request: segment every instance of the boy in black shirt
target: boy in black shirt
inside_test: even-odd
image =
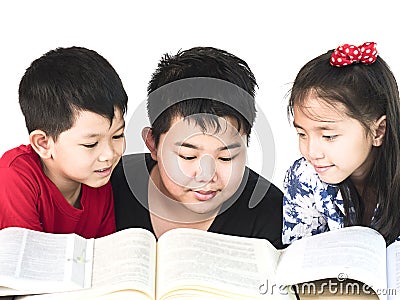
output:
[[[157,238],[170,229],[181,227],[187,227],[225,234],[268,239],[276,248],[282,248],[281,238],[282,220],[282,192],[270,182],[245,166],[246,162],[246,149],[256,114],[254,98],[256,81],[252,72],[245,61],[225,51],[209,47],[196,47],[171,56],[167,54],[162,58],[149,83],[148,90],[147,108],[151,126],[143,129],[142,136],[150,153],[124,155],[111,178],[114,193],[117,230],[132,227],[146,228],[155,234]]]

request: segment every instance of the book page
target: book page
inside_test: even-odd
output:
[[[387,247],[387,264],[388,292],[388,300],[397,299],[400,297],[400,241],[396,241]]]
[[[0,231],[0,281],[2,286],[17,290],[13,294],[22,294],[28,292],[47,292],[69,290],[81,288],[85,287],[84,278],[86,274],[76,274],[82,267],[74,262],[74,249],[76,243],[85,248],[86,240],[74,234],[51,234],[15,227],[13,228],[7,228]],[[0,295],[9,295],[10,290],[2,293],[0,288]]]
[[[280,258],[277,270],[277,281],[285,285],[312,281],[327,278],[333,278],[345,283],[346,278],[357,280],[366,284],[365,288],[371,287],[375,290],[386,288],[386,243],[382,236],[374,230],[366,227],[354,226],[344,228],[339,230],[335,230],[304,238],[295,242],[286,248]]]
[[[174,229],[161,236],[158,243],[157,299],[161,299],[172,291],[180,295],[197,294],[193,291],[208,291],[210,295],[203,299],[211,299],[211,293],[226,295],[231,295],[233,300],[238,295],[242,295],[244,299],[263,296],[260,291],[268,278],[273,278],[279,253],[267,240],[255,239],[224,235],[191,229]]]
[[[38,295],[17,298],[27,300],[57,300],[72,299],[76,300],[80,299],[84,300],[91,299],[116,299],[123,295],[132,299],[154,299],[155,289],[156,247],[156,240],[152,233],[144,229],[138,228],[129,228],[101,238],[95,239],[94,248],[92,288],[69,292]]]
[[[144,229],[138,228],[131,228],[120,231],[108,236],[96,239],[94,250],[93,278],[92,283],[93,288],[99,287],[107,285],[112,286],[125,286],[130,288],[144,291],[154,297],[155,285],[156,255],[156,240],[152,233]]]

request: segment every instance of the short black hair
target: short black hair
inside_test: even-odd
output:
[[[172,119],[177,116],[193,118],[195,122],[205,130],[206,124],[214,126],[218,131],[219,127],[218,117],[230,117],[237,121],[238,129],[243,131],[249,138],[256,114],[254,97],[257,84],[254,74],[245,61],[227,51],[211,47],[195,47],[187,50],[181,51],[174,55],[165,54],[161,59],[156,70],[153,74],[148,86],[147,109],[156,145],[158,145],[160,135],[168,131],[171,125]],[[192,89],[197,89],[201,95],[205,95],[211,88],[215,93],[210,97],[191,97]],[[197,79],[215,79],[214,81],[196,80]],[[190,82],[186,79],[195,79]]]
[[[96,52],[82,47],[70,47],[68,48],[59,48],[49,51],[39,58],[33,61],[22,77],[19,87],[19,102],[26,124],[29,133],[37,129],[42,130],[55,139],[63,132],[73,127],[77,111],[91,111],[107,118],[112,122],[115,109],[119,109],[123,115],[126,111],[128,98],[121,81],[115,70],[107,60]]]

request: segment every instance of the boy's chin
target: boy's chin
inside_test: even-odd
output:
[[[197,201],[194,203],[183,203],[182,205],[192,212],[198,214],[203,215],[207,218],[208,216],[215,215],[215,213],[219,210],[221,206],[224,201],[212,201],[217,199],[215,199],[206,201],[199,202],[201,201]]]
[[[82,184],[84,184],[92,188],[99,188],[105,185],[109,182],[109,178],[105,178],[105,179],[94,181],[82,182]]]

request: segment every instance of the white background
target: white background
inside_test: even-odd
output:
[[[264,174],[281,188],[285,171],[299,155],[295,131],[286,118],[286,96],[299,69],[311,59],[341,44],[347,43],[359,45],[367,41],[378,42],[378,51],[390,66],[396,77],[400,79],[400,39],[399,35],[400,21],[396,1],[344,0],[331,1],[321,0],[278,0],[272,1],[198,0],[142,1],[125,0],[70,0],[66,1],[48,0],[10,0],[0,2],[0,85],[1,89],[0,108],[0,155],[9,149],[28,142],[28,136],[18,102],[18,84],[25,70],[33,60],[50,50],[58,47],[81,46],[95,50],[109,60],[119,74],[129,97],[129,106],[127,122],[145,99],[147,84],[163,53],[175,53],[180,49],[186,49],[196,46],[211,46],[227,50],[245,60],[254,73],[259,85],[255,99],[270,124],[275,142],[275,165],[272,175]],[[257,137],[253,137],[249,152],[248,165],[261,173],[262,158]],[[127,136],[127,142],[140,141],[138,137]]]

